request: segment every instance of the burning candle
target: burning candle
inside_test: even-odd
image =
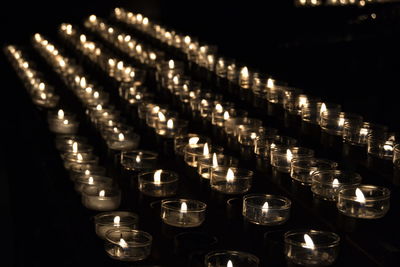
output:
[[[210,183],[212,189],[225,194],[241,194],[247,192],[251,187],[253,172],[245,169],[241,169],[233,167],[223,166],[219,166],[214,169],[211,176]]]
[[[271,165],[277,169],[277,170],[282,172],[289,173],[291,167],[291,163],[293,159],[301,159],[312,158],[314,154],[314,151],[310,149],[306,148],[298,147],[292,147],[290,148],[282,146],[277,146],[272,149],[271,150]]]
[[[105,212],[98,214],[94,217],[95,225],[95,229],[96,233],[100,238],[105,239],[105,235],[108,231],[122,227],[132,229],[137,229],[139,221],[139,217],[135,213],[124,211],[115,211],[111,212]]]
[[[75,134],[78,130],[79,123],[75,120],[73,115],[65,112],[61,109],[56,112],[58,113],[53,112],[49,112],[48,117],[48,122],[50,130],[55,133],[64,134]]]
[[[206,144],[187,145],[184,149],[184,160],[186,164],[192,167],[198,167],[198,162],[201,158],[206,157],[210,155],[210,153],[221,153],[223,152],[223,148],[205,143]]]
[[[119,207],[121,199],[121,194],[119,189],[111,187],[97,186],[92,186],[88,187],[85,187],[82,192],[82,202],[85,207],[92,210],[105,211],[115,210]]]
[[[161,217],[164,223],[172,226],[185,228],[192,227],[197,227],[201,225],[205,219],[206,204],[202,202],[196,200],[184,199],[168,199],[162,200],[161,207]]]
[[[143,194],[155,197],[163,197],[170,196],[175,194],[178,188],[178,175],[174,172],[163,170],[162,169],[150,172],[140,173],[138,177],[139,189]]]
[[[257,267],[260,261],[257,257],[249,253],[240,251],[226,250],[220,250],[216,251],[213,251],[205,255],[205,265],[208,267],[239,267],[243,266],[250,267]]]
[[[213,170],[219,166],[228,166],[237,167],[238,163],[237,159],[226,155],[214,153],[213,153],[201,158],[198,162],[198,173],[201,177],[205,179],[209,179],[212,175]]]

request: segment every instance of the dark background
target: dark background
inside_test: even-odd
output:
[[[0,40],[2,45],[10,43],[29,45],[29,39],[33,33],[38,32],[54,37],[60,22],[72,22],[79,23],[91,13],[101,16],[108,16],[113,7],[122,6],[145,14],[181,31],[198,37],[206,42],[218,45],[222,54],[234,58],[256,68],[274,75],[304,89],[305,91],[343,105],[345,111],[356,112],[364,116],[365,120],[385,124],[395,131],[399,130],[399,119],[397,107],[398,74],[400,70],[399,34],[400,6],[396,3],[370,5],[364,8],[356,7],[330,7],[296,8],[290,0],[268,1],[187,1],[183,2],[154,0],[138,1],[53,1],[51,5],[43,1],[9,1],[2,3],[0,19],[1,23]],[[34,120],[28,121],[29,116],[25,112],[24,105],[29,105],[29,100],[15,85],[19,81],[1,54],[1,111],[3,139],[1,143],[0,174],[1,180],[0,193],[4,222],[2,240],[11,251],[1,254],[6,266],[14,266],[17,261],[15,257],[18,247],[13,239],[18,228],[25,223],[14,224],[17,218],[26,220],[26,228],[35,217],[24,217],[24,210],[15,210],[15,203],[26,201],[26,209],[35,210],[35,203],[41,203],[38,199],[23,198],[28,189],[11,192],[11,198],[8,184],[10,179],[21,179],[21,186],[26,181],[37,177],[29,177],[30,168],[35,168],[35,151],[27,152],[35,141],[35,132],[30,133],[31,129],[39,127]],[[25,170],[19,175],[14,175],[21,169]],[[40,146],[35,146],[36,151],[40,151]],[[376,14],[376,19],[372,18],[371,13]]]

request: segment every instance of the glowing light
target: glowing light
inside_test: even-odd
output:
[[[68,120],[64,120],[63,123],[64,125],[68,125],[69,123],[69,121]]]
[[[264,215],[264,216],[268,213],[269,207],[269,206],[268,202],[265,202],[262,207],[262,215]]]
[[[94,180],[93,177],[89,177],[88,182],[88,184],[93,185],[94,184]]]
[[[113,220],[113,221],[115,227],[119,227],[120,225],[120,216],[115,216]]]
[[[96,110],[100,111],[101,109],[102,111],[102,106],[103,105],[99,104],[96,106]]]
[[[188,142],[189,145],[196,145],[198,142],[200,138],[198,137],[191,137]]]
[[[161,112],[159,110],[158,115],[158,117],[160,122],[165,122],[166,120],[166,119],[165,115]]]
[[[80,37],[80,42],[85,43],[87,40],[86,36],[83,34],[81,34]]]
[[[161,183],[161,179],[162,169],[158,169],[160,170],[155,171],[153,178],[154,178],[154,184],[156,185],[160,185]]]
[[[119,61],[117,64],[117,69],[119,70],[123,70],[124,66],[124,65],[123,61]]]
[[[94,92],[93,97],[96,99],[100,98],[99,97],[99,92],[95,91],[97,92]]]
[[[341,127],[343,127],[345,120],[346,119],[342,117],[340,118],[339,118],[338,122],[338,126]]]
[[[143,26],[147,26],[149,22],[149,19],[146,17],[144,17],[142,22]]]
[[[120,238],[119,245],[120,246],[122,246],[120,247],[124,249],[128,248],[128,245],[126,241],[122,238]]]
[[[91,22],[95,22],[97,19],[96,15],[90,15],[89,20]]]
[[[335,178],[332,183],[332,187],[335,188],[339,187],[339,183],[340,184],[338,179]]]
[[[119,133],[118,138],[119,141],[121,142],[125,140],[124,134],[123,133]]]
[[[141,162],[141,158],[140,155],[137,155],[135,161],[137,162],[135,163],[140,163]]]
[[[169,70],[170,69],[174,69],[175,68],[175,64],[174,59],[173,61],[172,59],[168,61]]]
[[[287,149],[286,153],[286,157],[288,162],[291,162],[293,158],[293,155],[290,149]]]
[[[204,156],[208,156],[209,154],[209,150],[208,143],[205,143],[203,149],[203,154]]]
[[[273,79],[269,78],[268,77],[267,83],[267,87],[270,88],[274,88],[274,83],[275,83]]]
[[[215,108],[218,113],[224,112],[223,111],[223,109],[222,105],[218,103],[219,104],[216,104]]]
[[[302,96],[304,95],[300,96],[299,97],[299,108],[301,109],[302,107],[306,107],[308,103],[308,101],[307,96]]]
[[[173,129],[174,128],[174,124],[172,119],[169,119],[167,122],[167,128],[169,129]]]
[[[233,264],[231,260],[228,260],[227,265],[227,267],[233,267]]]
[[[252,140],[256,139],[257,135],[257,134],[258,133],[252,132],[250,136],[250,137]]]
[[[223,116],[224,120],[228,120],[230,117],[229,112],[227,111],[225,111]]]
[[[189,36],[185,36],[184,38],[184,42],[187,46],[188,45],[191,43],[191,37]]]
[[[101,190],[99,193],[99,197],[105,197],[105,190]]]
[[[356,201],[362,203],[363,205],[366,201],[365,197],[362,191],[358,188],[355,191],[356,197]]]
[[[40,91],[44,91],[45,87],[45,85],[42,81],[39,85],[39,87],[38,87]]]
[[[85,172],[84,172],[86,176],[89,176],[91,174],[90,170],[85,170]]]
[[[62,109],[58,110],[57,116],[59,120],[60,118],[60,120],[64,118],[64,112]]]
[[[77,156],[77,160],[78,162],[82,162],[83,161],[83,157],[81,153],[78,153]]]
[[[228,168],[227,175],[226,174],[226,179],[227,183],[232,183],[234,180],[234,173],[232,169],[230,168]]]
[[[84,77],[81,78],[79,83],[82,88],[86,88],[87,86],[86,78]]]
[[[312,249],[316,248],[315,247],[313,240],[311,238],[308,234],[304,234],[304,236],[305,244],[301,245],[305,248]]]
[[[173,77],[173,83],[176,85],[180,84],[179,83],[179,75],[178,77],[177,75]]]
[[[182,202],[181,205],[180,212],[183,213],[187,213],[187,206],[186,202]]]
[[[243,67],[240,72],[241,78],[244,79],[248,79],[249,77],[249,72],[247,67]]]
[[[77,142],[73,142],[72,147],[72,152],[74,153],[78,153],[78,143]]]
[[[368,134],[368,129],[364,128],[361,128],[360,131],[360,136],[367,136]]]

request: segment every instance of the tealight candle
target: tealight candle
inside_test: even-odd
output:
[[[188,144],[184,149],[184,160],[188,166],[195,167],[199,166],[198,165],[198,161],[203,157],[210,155],[210,153],[221,153],[223,152],[223,148],[206,143],[204,144],[200,144],[192,145]]]
[[[205,266],[210,267],[237,267],[235,266],[242,267],[257,267],[260,261],[257,257],[249,253],[240,251],[224,250],[217,251],[213,251],[205,255]]]
[[[179,227],[189,228],[190,227],[198,227],[204,222],[205,218],[206,204],[202,202],[196,200],[184,199],[167,199],[161,201],[161,217],[164,223],[172,226]]]
[[[170,196],[175,194],[178,188],[178,175],[174,172],[159,169],[151,172],[140,173],[138,177],[139,189],[143,194],[155,197],[163,197]]]
[[[129,151],[137,148],[139,144],[140,137],[138,134],[132,133],[126,133],[118,132],[120,133],[115,133],[108,135],[107,140],[107,145],[109,149],[119,151]]]
[[[317,171],[332,170],[336,169],[338,165],[336,162],[329,160],[313,158],[307,158],[305,159],[293,159],[291,163],[290,174],[292,179],[296,180],[305,185],[310,185],[312,181],[312,175]]]
[[[369,135],[370,136],[381,136],[386,134],[388,127],[384,126],[367,122],[363,122],[362,124],[356,123],[351,122],[353,121],[347,121],[344,126],[343,135],[343,140],[351,144],[361,146],[367,145]]]
[[[184,155],[184,150],[187,145],[191,146],[201,144],[210,143],[210,141],[208,138],[192,133],[188,133],[190,134],[176,136],[174,139],[174,148],[175,154],[182,156]]]
[[[119,189],[110,187],[98,186],[85,186],[82,191],[82,202],[85,207],[92,210],[105,211],[115,210],[119,207],[121,199],[121,193]]]
[[[242,213],[244,218],[248,220],[249,222],[260,225],[277,225],[285,223],[289,218],[290,214],[291,202],[288,198],[280,196],[271,195],[263,194],[251,194],[243,197],[243,209]]]
[[[393,154],[394,148],[398,141],[397,139],[397,135],[393,133],[389,133],[391,134],[384,134],[380,136],[369,136],[368,139],[368,146],[367,148],[368,154],[387,160],[392,160],[393,158]]]
[[[126,211],[114,211],[110,212],[105,212],[97,214],[94,218],[96,234],[102,239],[106,239],[105,234],[109,231],[114,229],[123,228],[137,229],[139,221],[139,216],[134,213]]]
[[[112,258],[117,260],[126,261],[138,261],[146,259],[151,253],[152,237],[149,233],[143,231],[126,228],[115,228],[117,229],[112,229],[106,232],[105,236],[108,243],[105,244],[105,249],[108,255]]]
[[[319,197],[325,200],[333,201],[337,201],[338,193],[341,187],[345,186],[360,185],[362,178],[358,173],[338,170],[318,170],[311,175],[312,179],[311,190],[315,196]]]
[[[48,120],[49,128],[52,132],[60,134],[75,134],[78,130],[79,123],[77,122],[72,114],[65,112],[61,109],[56,112],[49,112],[48,116]]]
[[[328,266],[334,263],[339,253],[340,237],[335,233],[323,231],[310,230],[308,231],[292,231],[286,232],[284,236],[285,246],[285,252],[287,259],[296,264],[304,266]]]
[[[353,124],[357,124],[355,123],[361,124],[363,120],[364,119],[360,116],[356,114],[352,114],[343,112],[331,112],[325,111],[321,113],[321,117],[320,124],[321,129],[329,134],[336,135],[342,135],[345,123],[351,122]]]
[[[312,158],[314,155],[314,151],[310,149],[301,147],[291,147],[277,146],[271,150],[271,165],[281,172],[290,173],[291,163],[293,159],[301,159]]]
[[[256,137],[254,150],[256,155],[263,158],[270,159],[270,153],[271,149],[273,149],[277,146],[281,146],[292,147],[296,145],[298,141],[294,138],[286,136],[274,135],[276,136],[263,136],[265,135]]]
[[[174,118],[171,118],[166,121],[163,122],[159,120],[156,124],[156,132],[157,134],[166,138],[173,138],[174,136],[184,134],[187,129],[188,125],[188,121]]]
[[[212,153],[202,158],[198,161],[198,173],[202,178],[206,179],[210,179],[211,176],[214,169],[220,166],[228,166],[237,167],[238,165],[238,161],[237,159],[227,155],[221,154]]]
[[[226,166],[219,166],[214,169],[211,176],[210,183],[212,189],[225,194],[242,194],[246,192],[251,188],[253,172],[249,170]]]
[[[318,124],[320,123],[321,115],[323,112],[327,112],[336,113],[341,111],[341,106],[337,104],[317,101],[310,101],[306,104],[308,105],[303,105],[301,108],[301,117],[303,121],[314,124]]]
[[[65,168],[69,170],[72,166],[73,165],[77,166],[78,165],[91,164],[93,165],[98,163],[98,157],[94,156],[92,153],[80,152],[76,153],[74,152],[67,152],[63,154],[64,166]]]
[[[369,219],[377,219],[382,217],[386,214],[389,209],[390,205],[390,190],[386,188],[372,185],[357,185],[353,186],[344,186],[339,189],[337,207],[340,212],[347,216],[358,218]]]
[[[80,176],[74,181],[75,185],[75,189],[78,193],[82,193],[85,187],[89,187],[91,186],[94,188],[102,186],[109,187],[111,187],[113,183],[112,179],[108,177],[96,175],[91,175],[89,176],[84,175]]]
[[[98,165],[84,164],[80,164],[76,165],[72,164],[70,170],[70,178],[73,182],[76,178],[80,177],[90,177],[91,175],[95,175],[104,176],[107,170],[103,167]]]
[[[158,158],[158,154],[154,152],[150,151],[140,150],[135,150],[131,151],[123,151],[121,154],[121,164],[125,170],[138,171],[149,170],[154,169],[157,163]]]

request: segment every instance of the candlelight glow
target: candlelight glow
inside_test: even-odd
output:
[[[229,112],[227,111],[225,111],[223,116],[224,120],[228,120],[230,117]]]
[[[92,15],[89,17],[89,21],[91,22],[95,22],[97,19],[96,15]]]
[[[169,60],[168,63],[168,65],[170,69],[174,69],[175,67],[175,65],[174,60]]]
[[[230,168],[229,167],[227,173],[226,177],[226,181],[229,183],[232,183],[234,180],[234,173],[232,169]]]
[[[308,101],[307,96],[302,95],[300,96],[299,97],[299,108],[301,109],[302,107],[306,107],[308,103]]]
[[[128,248],[128,245],[126,241],[122,238],[120,238],[119,245],[122,246],[120,247],[124,249]]]
[[[181,205],[180,212],[183,213],[187,213],[187,206],[186,202],[182,202]]]
[[[262,213],[264,216],[268,213],[269,207],[269,206],[268,202],[265,202],[262,207]]]
[[[78,153],[77,156],[77,160],[79,161],[83,161],[83,158],[81,153]]]
[[[338,179],[335,178],[332,183],[332,187],[337,188],[338,187],[340,183],[339,183]]]
[[[322,114],[322,113],[327,111],[327,108],[325,103],[322,103],[320,110],[320,114]]]
[[[173,83],[176,85],[180,84],[179,83],[179,75],[178,77],[177,75],[173,77]]]
[[[114,226],[116,227],[120,226],[120,216],[115,216],[113,222],[114,222]]]
[[[119,70],[123,70],[124,66],[124,65],[123,61],[119,61],[117,64],[117,69]]]
[[[87,176],[91,174],[90,170],[85,170],[85,172],[84,172],[86,176]]]
[[[250,136],[250,137],[253,141],[257,136],[257,133],[253,132],[252,132]]]
[[[249,72],[247,67],[243,67],[240,72],[241,78],[244,79],[248,79],[249,77]]]
[[[99,97],[99,91],[98,93],[97,91],[93,93],[93,97],[96,99],[100,98]]]
[[[78,151],[78,143],[77,142],[73,142],[72,147],[72,149],[73,153],[77,153]]]
[[[140,155],[137,155],[135,161],[137,162],[135,163],[140,163],[141,162],[141,158]]]
[[[314,249],[315,247],[314,243],[310,236],[308,234],[304,234],[304,236],[305,244],[301,245],[305,248]]]
[[[393,142],[389,140],[388,141],[387,140],[383,146],[384,151],[385,149],[385,152],[392,152],[393,150]]]
[[[47,97],[45,93],[41,93],[41,95],[40,95],[43,100],[47,98]]]
[[[60,120],[64,118],[64,111],[61,109],[60,109],[57,114],[58,118],[59,120],[60,118]]]
[[[81,81],[79,82],[81,87],[84,88],[88,87],[87,86],[86,79],[87,78],[83,77],[79,80]]]
[[[105,190],[101,190],[99,193],[99,197],[105,197]]]
[[[118,138],[119,141],[124,141],[125,139],[124,134],[123,133],[119,133]]]
[[[69,121],[68,120],[64,120],[63,123],[64,125],[68,125],[69,123]]]
[[[160,185],[161,181],[161,177],[162,169],[158,169],[160,170],[155,171],[153,178],[154,178],[154,184],[159,185]]]
[[[160,122],[165,122],[166,121],[166,117],[165,116],[162,112],[158,112],[158,117]]]
[[[196,145],[198,142],[200,138],[198,137],[191,137],[188,142],[189,145]]]
[[[208,143],[205,143],[204,145],[203,152],[204,157],[205,156],[209,155],[209,150]]]
[[[218,161],[216,153],[213,153],[212,163],[212,167],[214,168],[218,167]]]
[[[287,149],[286,153],[286,157],[288,162],[291,162],[293,158],[293,155],[290,149]]]
[[[218,113],[220,113],[224,110],[223,109],[222,105],[218,103],[219,104],[216,104],[215,108]]]
[[[358,188],[355,191],[356,197],[356,201],[362,203],[362,204],[366,202],[365,196],[364,195],[362,191]]]
[[[233,267],[233,264],[231,260],[228,260],[227,265],[227,267]]]
[[[85,93],[90,94],[92,93],[92,88],[91,87],[87,87],[86,89],[85,87]]]
[[[363,136],[367,136],[368,134],[368,129],[364,128],[361,128],[360,131],[360,135]]]
[[[191,37],[189,36],[185,36],[184,39],[184,43],[187,45],[191,43]]]
[[[96,110],[100,111],[101,109],[102,111],[102,105],[98,104],[96,107]]]
[[[172,119],[169,119],[167,122],[167,128],[169,129],[173,129],[174,128],[174,124]]]
[[[88,182],[89,185],[93,185],[94,181],[93,177],[89,177]]]
[[[274,80],[270,78],[268,78],[267,83],[267,88],[274,88]]]
[[[345,120],[346,119],[342,117],[340,118],[339,118],[338,122],[338,126],[341,127],[343,127]]]
[[[80,41],[83,43],[85,43],[87,40],[86,36],[83,34],[81,34],[80,37]]]
[[[143,26],[147,26],[149,22],[149,19],[146,17],[144,17],[142,22]]]
[[[44,91],[45,87],[45,85],[42,81],[39,85],[39,89],[40,91]]]

